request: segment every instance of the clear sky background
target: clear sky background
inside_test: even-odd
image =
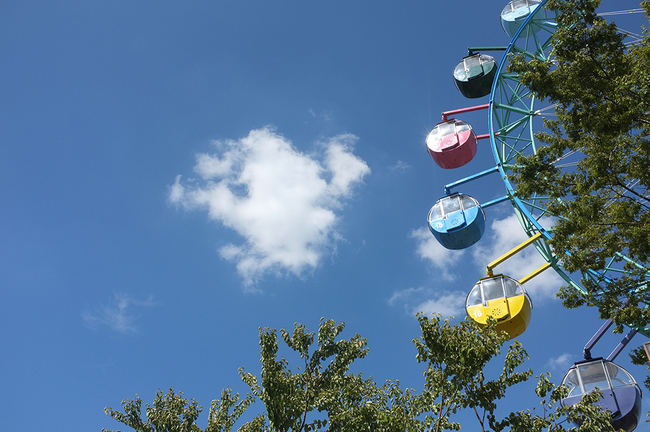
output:
[[[460,170],[440,170],[426,152],[424,139],[445,111],[488,101],[464,99],[452,84],[451,72],[472,45],[505,45],[510,41],[499,25],[499,13],[506,1],[444,2],[440,1],[198,0],[180,2],[86,1],[46,1],[4,2],[0,9],[0,300],[0,412],[4,431],[86,431],[120,427],[102,411],[138,394],[149,403],[158,389],[176,388],[206,407],[198,425],[205,427],[209,405],[227,385],[245,393],[237,368],[259,374],[258,327],[291,328],[297,321],[316,331],[321,317],[347,322],[344,338],[358,333],[367,338],[371,354],[353,367],[376,380],[399,379],[404,387],[422,389],[424,366],[416,363],[412,339],[419,336],[416,311],[464,317],[464,296],[484,273],[486,264],[526,238],[507,202],[487,209],[487,231],[480,243],[460,253],[444,250],[428,232],[425,217],[448,183],[495,165],[487,142],[481,142],[476,159]],[[554,295],[563,281],[550,271],[526,284],[534,303],[532,325],[519,339],[531,355],[527,364],[537,374],[549,370],[557,384],[601,323],[594,309],[564,310]],[[499,178],[490,177],[458,189],[485,203],[506,193]],[[532,248],[497,268],[519,279],[543,262]],[[502,405],[503,412],[538,407],[531,385],[512,389]],[[483,112],[462,116],[479,133],[487,133],[487,114]],[[612,335],[595,347],[593,354],[607,356],[620,338]],[[642,382],[646,369],[631,366],[625,352],[617,360]],[[608,10],[639,7],[628,0],[604,6]],[[637,335],[630,346],[639,346],[646,338]],[[465,429],[478,427],[470,415]]]

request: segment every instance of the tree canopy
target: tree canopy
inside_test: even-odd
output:
[[[537,390],[543,409],[541,415],[529,410],[511,413],[499,420],[496,410],[498,400],[504,398],[509,387],[528,380],[532,375],[532,370],[519,370],[528,356],[519,342],[511,342],[503,358],[502,374],[490,380],[484,375],[488,363],[496,360],[508,338],[504,333],[498,335],[494,321],[484,328],[468,319],[455,325],[439,316],[428,317],[420,315],[419,320],[422,336],[414,340],[417,361],[424,365],[423,391],[419,393],[412,389],[401,389],[399,381],[387,381],[382,385],[349,371],[350,364],[368,354],[367,341],[358,335],[348,339],[337,339],[345,325],[331,320],[321,320],[317,335],[298,323],[291,333],[282,328],[280,335],[287,348],[300,356],[302,364],[292,369],[284,356],[278,357],[279,347],[276,329],[260,328],[261,372],[260,377],[240,369],[240,376],[251,390],[243,398],[228,388],[222,391],[220,399],[213,401],[210,407],[207,428],[201,429],[196,422],[203,408],[193,399],[186,399],[172,388],[166,393],[158,391],[151,405],[146,404],[143,417],[141,398],[126,399],[121,402],[123,412],[107,406],[105,412],[114,419],[138,432],[230,432],[244,413],[256,400],[264,403],[264,410],[236,429],[242,432],[335,431],[339,432],[386,431],[444,431],[461,429],[461,424],[453,418],[464,409],[474,413],[481,430],[525,432],[536,431],[564,431],[565,420],[574,420],[580,424],[578,431],[587,432],[613,431],[610,414],[592,404],[599,397],[598,393],[591,395],[575,406],[562,406],[559,402],[566,394],[566,389],[552,384],[546,375],[541,375]]]
[[[585,304],[597,306],[604,318],[614,317],[616,322],[643,328],[650,322],[650,311],[637,305],[650,303],[646,286],[650,253],[650,84],[650,37],[645,29],[641,40],[628,44],[625,33],[596,13],[600,0],[549,0],[547,8],[555,11],[558,28],[552,37],[553,53],[549,59],[525,59],[521,54],[511,59],[510,71],[518,73],[522,83],[531,89],[536,97],[554,104],[557,119],[545,120],[545,130],[535,136],[542,144],[535,155],[519,158],[515,176],[518,195],[522,197],[549,196],[546,206],[549,214],[557,218],[550,243],[567,272],[582,272],[587,296],[570,286],[562,288],[561,294],[566,306],[573,307]],[[588,270],[602,271],[612,260],[623,263],[626,271],[619,277],[596,277]],[[576,167],[567,168],[558,163],[571,153],[578,159]],[[650,12],[650,2],[644,0],[641,4],[647,16]],[[626,300],[628,306],[620,308]]]

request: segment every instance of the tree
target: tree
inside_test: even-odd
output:
[[[292,334],[282,328],[279,333],[287,346],[301,357],[303,364],[293,371],[285,357],[278,357],[278,340],[276,330],[267,328],[260,329],[261,362],[262,366],[261,379],[240,369],[240,377],[251,389],[242,401],[239,394],[233,395],[229,388],[224,391],[220,400],[212,402],[206,432],[230,431],[241,414],[258,398],[264,403],[266,411],[240,427],[239,431],[300,431],[321,430],[344,431],[383,431],[406,430],[419,431],[417,399],[412,390],[403,391],[398,381],[388,381],[381,386],[359,374],[351,374],[348,369],[354,360],[365,357],[368,352],[366,340],[358,335],[346,340],[336,340],[346,325],[322,319],[320,325],[314,351],[315,333],[309,331],[301,324],[295,324]],[[140,397],[122,401],[123,413],[108,407],[105,412],[118,421],[140,432],[193,432],[202,430],[194,423],[202,409],[195,401],[184,399],[171,388],[166,396],[158,391],[152,407],[146,408],[146,420],[142,419]]]
[[[538,98],[556,104],[557,120],[545,120],[546,130],[537,134],[536,138],[547,145],[539,147],[537,154],[519,158],[514,180],[518,184],[517,195],[526,198],[536,195],[550,197],[546,204],[549,214],[557,218],[550,243],[567,272],[583,272],[582,282],[587,291],[586,296],[571,286],[561,288],[560,296],[568,308],[583,305],[597,306],[603,318],[613,317],[620,331],[621,323],[644,329],[650,322],[650,310],[637,306],[650,304],[647,283],[650,254],[650,78],[650,37],[645,29],[642,40],[629,46],[625,42],[626,35],[596,14],[600,0],[550,0],[546,7],[555,11],[558,28],[552,37],[553,55],[549,60],[535,59],[528,61],[520,54],[511,59],[510,72],[517,72],[522,83],[532,90]],[[595,278],[587,269],[603,270],[611,258],[624,264],[629,273],[617,278]],[[555,163],[571,152],[582,156],[575,169],[563,170]],[[650,1],[643,1],[641,5],[650,17]],[[626,261],[623,254],[632,260]]]
[[[488,327],[480,328],[472,319],[467,319],[454,326],[435,314],[431,320],[425,315],[418,315],[422,337],[414,340],[418,352],[416,361],[428,363],[425,372],[425,390],[422,396],[433,415],[426,415],[425,423],[429,429],[437,432],[445,430],[459,430],[461,425],[450,421],[450,414],[466,408],[473,410],[483,432],[485,431],[486,417],[492,426],[495,420],[496,401],[504,397],[506,389],[510,386],[525,381],[532,375],[532,371],[515,372],[516,368],[522,364],[527,357],[526,352],[518,341],[514,341],[510,346],[506,355],[502,374],[496,380],[486,381],[483,370],[491,360],[499,354],[502,346],[509,339],[505,333],[498,334],[495,328],[496,323],[493,319]]]
[[[414,341],[417,351],[417,361],[425,364],[423,392],[419,394],[411,389],[401,390],[399,381],[386,381],[381,387],[371,379],[348,372],[351,362],[368,354],[366,340],[357,335],[347,340],[336,340],[345,327],[343,323],[336,324],[330,320],[321,320],[315,347],[312,351],[316,335],[298,323],[291,334],[284,329],[280,331],[282,339],[290,349],[300,356],[303,364],[294,371],[286,359],[278,356],[277,331],[268,328],[260,329],[261,362],[262,366],[261,379],[240,369],[240,377],[252,390],[243,399],[228,388],[223,391],[220,399],[212,402],[206,428],[202,430],[195,423],[202,409],[194,399],[186,399],[171,387],[166,395],[159,389],[151,407],[146,404],[146,417],[142,417],[140,397],[122,401],[123,413],[108,407],[104,411],[113,418],[138,432],[230,432],[242,414],[257,398],[264,403],[265,411],[236,429],[242,432],[328,431],[345,432],[443,431],[460,429],[460,423],[451,419],[458,411],[468,409],[474,412],[482,430],[486,431],[486,425],[498,432],[510,427],[512,431],[564,431],[560,422],[582,415],[586,420],[579,430],[586,432],[604,432],[611,421],[610,416],[592,404],[594,396],[573,408],[556,405],[563,393],[556,389],[544,375],[537,388],[541,398],[551,391],[555,409],[546,413],[547,403],[543,401],[545,416],[536,416],[527,411],[512,413],[502,420],[496,420],[496,401],[504,397],[507,388],[530,378],[532,370],[516,371],[528,356],[521,345],[515,341],[508,347],[501,376],[488,381],[483,373],[486,365],[497,357],[508,336],[497,333],[494,320],[483,328],[468,319],[455,325],[437,315],[430,318],[418,315],[422,336]]]
[[[105,407],[105,413],[120,422],[138,432],[198,432],[202,431],[195,423],[202,409],[194,399],[185,399],[182,393],[176,393],[171,387],[166,395],[159,389],[151,406],[146,405],[146,419],[143,421],[141,412],[142,400],[137,396],[131,400],[125,399],[121,403],[125,413],[117,411],[110,407]],[[237,420],[254,400],[250,395],[241,401],[239,394],[233,396],[231,389],[227,388],[222,391],[221,400],[213,401],[209,415],[209,424],[204,432],[229,432]],[[111,430],[103,429],[104,432],[117,432]]]
[[[593,431],[608,432],[616,432],[611,422],[611,415],[595,404],[603,394],[597,389],[584,396],[580,403],[572,406],[563,406],[560,401],[567,396],[567,388],[555,386],[550,380],[549,375],[541,374],[535,392],[540,398],[540,403],[542,407],[542,415],[537,415],[529,410],[510,413],[505,419],[499,422],[492,422],[491,426],[495,432],[500,432],[509,426],[511,432],[543,432],[563,432],[569,430],[574,430],[578,432],[589,432]],[[580,425],[578,427],[566,429],[563,424],[567,421]]]

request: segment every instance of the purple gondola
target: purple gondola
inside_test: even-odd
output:
[[[632,431],[637,427],[641,413],[641,403],[642,395],[640,387],[630,373],[620,366],[611,361],[600,358],[575,363],[565,376],[561,383],[569,388],[568,396],[561,401],[563,405],[573,405],[579,402],[583,396],[598,387],[603,396],[598,405],[612,412],[613,425],[616,430],[623,429],[628,432]]]

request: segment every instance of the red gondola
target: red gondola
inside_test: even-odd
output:
[[[458,168],[468,163],[473,159],[477,152],[477,137],[469,124],[455,119],[450,120],[439,123],[436,126],[429,134],[426,139],[427,150],[433,159],[441,168],[448,169]]]

